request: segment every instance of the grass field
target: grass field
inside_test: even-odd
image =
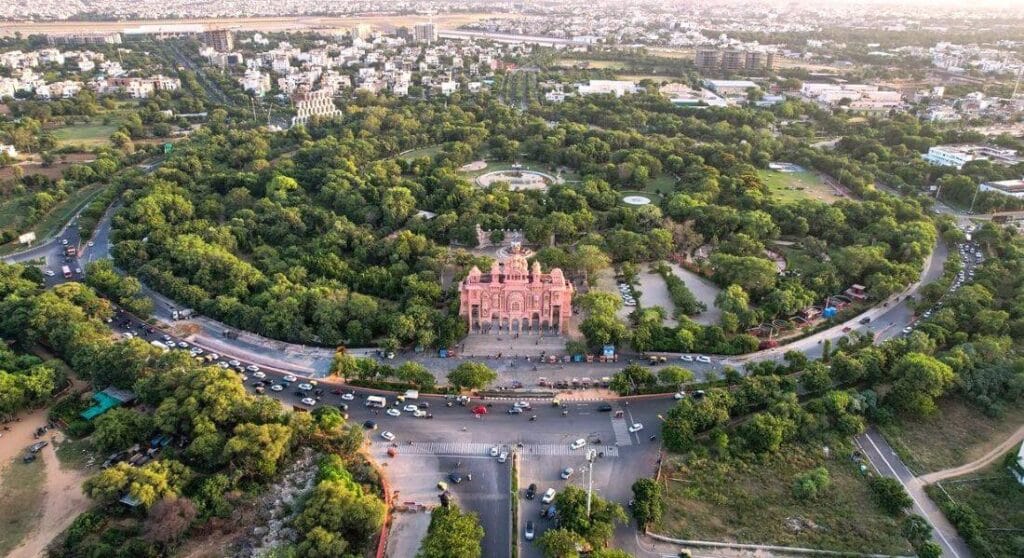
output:
[[[120,127],[116,124],[102,124],[100,120],[87,124],[78,124],[70,126],[64,126],[53,130],[53,134],[57,140],[58,146],[73,145],[80,145],[86,147],[93,147],[109,144],[109,137]]]
[[[973,510],[981,522],[980,536],[974,539],[966,537],[976,556],[984,556],[990,558],[1013,558],[1024,556],[1024,490],[1000,459],[988,468],[965,477],[943,481],[940,486],[929,486],[927,491],[937,504],[948,498]]]
[[[67,438],[62,442],[57,444],[55,452],[63,468],[84,469],[87,467],[90,458],[98,459],[97,463],[104,461],[98,455],[89,438],[77,440]]]
[[[765,170],[760,170],[759,175],[768,187],[774,197],[784,202],[791,202],[806,199],[813,199],[831,203],[841,198],[815,173],[807,171],[792,173],[787,173]]]
[[[22,463],[20,456],[4,466],[0,483],[0,555],[8,555],[22,540],[41,518],[43,501],[42,489],[46,474],[44,465],[41,459],[28,464]]]
[[[882,512],[873,501],[866,480],[848,457],[849,451],[832,448],[833,459],[824,458],[819,448],[788,446],[777,454],[747,463],[726,459],[702,459],[684,465],[677,460],[669,461],[663,469],[664,497],[666,508],[661,523],[653,528],[654,532],[678,538],[781,545],[864,553],[911,554],[911,548],[900,532],[898,521]],[[797,501],[792,489],[795,477],[818,466],[825,466],[830,474],[831,486],[813,502]]]
[[[1008,409],[1004,416],[997,418],[988,417],[977,408],[957,397],[947,397],[938,401],[938,410],[933,416],[919,420],[901,419],[899,423],[881,426],[882,433],[910,468],[919,474],[941,470],[961,465],[978,459],[1004,440],[1024,422],[1024,403]]]
[[[669,174],[663,174],[648,181],[645,190],[649,192],[656,193],[663,195],[668,195],[672,193],[677,182],[676,178]]]
[[[405,153],[400,154],[399,157],[406,160],[412,160],[421,157],[432,157],[442,152],[442,145],[435,145],[426,147],[412,150]]]

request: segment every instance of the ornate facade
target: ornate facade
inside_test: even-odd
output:
[[[548,332],[565,333],[572,314],[572,299],[574,288],[571,282],[566,279],[560,269],[554,268],[548,273],[542,273],[539,262],[529,268],[526,258],[519,249],[514,249],[505,263],[494,262],[489,273],[484,273],[474,266],[460,285],[460,315],[468,321],[470,332],[476,333],[541,334]]]

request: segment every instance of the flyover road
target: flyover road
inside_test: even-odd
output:
[[[933,540],[941,546],[944,556],[948,558],[971,558],[973,554],[955,528],[924,490],[924,485],[910,470],[881,434],[873,426],[854,439],[879,475],[895,479],[905,488],[913,501],[914,512],[924,516],[933,529]]]

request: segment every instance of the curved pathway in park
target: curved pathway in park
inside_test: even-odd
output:
[[[924,485],[934,484],[943,480],[963,476],[977,471],[987,467],[1010,451],[1024,442],[1024,426],[1020,426],[1011,436],[980,458],[972,462],[960,466],[922,475],[917,479]]]

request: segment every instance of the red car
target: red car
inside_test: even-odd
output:
[[[488,413],[487,408],[483,406],[477,406],[472,409],[472,412],[477,415],[483,415]]]

